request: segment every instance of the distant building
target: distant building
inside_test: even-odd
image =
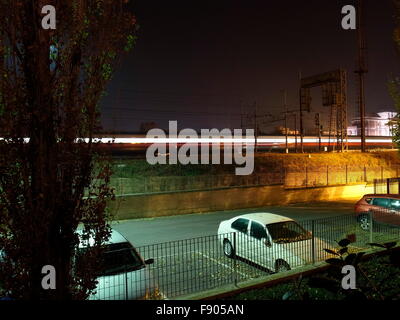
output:
[[[286,134],[286,130],[285,127],[281,126],[277,126],[279,127],[276,127],[274,132],[272,133],[275,134],[284,135]],[[287,130],[287,134],[290,135],[299,135],[300,133],[298,129],[297,131],[288,127]]]
[[[397,113],[393,112],[380,112],[378,113],[367,114],[365,118],[365,132],[366,136],[392,136],[392,128],[391,121],[396,117]],[[347,129],[349,136],[361,136],[361,122],[359,117],[355,118],[351,121],[351,125]]]

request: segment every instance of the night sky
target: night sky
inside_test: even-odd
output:
[[[257,102],[259,114],[271,114],[278,119],[284,110],[282,106],[282,90],[287,89],[289,109],[298,109],[299,70],[304,77],[344,67],[348,72],[349,108],[349,118],[357,116],[355,71],[356,63],[356,31],[346,31],[341,28],[341,8],[348,4],[355,4],[355,0],[293,0],[287,1],[245,0],[169,0],[137,0],[132,4],[140,26],[137,46],[124,60],[107,90],[109,95],[102,101],[104,129],[133,132],[138,131],[140,123],[155,121],[160,128],[166,128],[169,120],[178,120],[179,128],[240,128],[240,112],[254,113],[254,102]],[[369,68],[366,85],[366,112],[393,111],[393,103],[387,91],[387,81],[391,74],[400,75],[400,57],[396,52],[392,37],[394,26],[394,9],[390,0],[365,0],[365,18]],[[312,113],[307,116],[313,120],[315,112],[321,112],[323,120],[327,120],[329,109],[321,106],[320,89],[313,89]],[[282,124],[282,122],[263,123],[263,128],[267,130]]]

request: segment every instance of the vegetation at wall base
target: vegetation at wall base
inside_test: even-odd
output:
[[[327,153],[299,154],[286,154],[260,153],[255,156],[255,166],[254,173],[259,174],[272,172],[276,172],[280,170],[296,171],[303,172],[305,166],[313,167],[317,168],[321,167],[332,166],[342,167],[355,165],[375,167],[382,167],[400,166],[400,159],[397,151],[385,151],[383,152],[374,152],[363,154],[359,152],[351,152],[343,154]],[[119,178],[176,176],[224,175],[234,174],[236,165],[226,165],[222,164],[218,165],[183,165],[179,164],[173,165],[151,165],[147,163],[146,159],[136,159],[123,158],[115,160],[113,168],[113,178]]]

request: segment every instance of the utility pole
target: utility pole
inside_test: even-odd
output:
[[[255,136],[255,150],[256,154],[258,150],[257,146],[258,146],[257,140],[258,132],[258,120],[257,122],[258,114],[258,109],[257,102],[254,103],[255,108],[254,117]]]
[[[243,110],[242,101],[240,101],[240,124],[242,132],[243,132]]]
[[[366,153],[366,146],[365,123],[365,74],[368,73],[366,62],[366,44],[364,32],[363,17],[363,0],[358,0],[357,17],[357,32],[358,54],[358,69],[354,73],[358,74],[359,96],[359,107],[361,130],[361,151]]]
[[[304,153],[303,135],[303,116],[301,91],[301,85],[302,75],[300,70],[299,73],[300,86],[299,93],[299,101],[300,107],[299,111],[300,121],[300,136],[301,142],[300,140],[301,146],[301,153]]]
[[[320,118],[320,113],[316,113],[315,116],[315,124],[317,129],[317,133],[319,138],[318,151],[321,152],[321,128],[320,121],[321,123]]]
[[[323,129],[323,125],[320,125],[319,130],[319,150],[321,153],[322,149],[322,137]]]
[[[287,103],[287,92],[285,89],[283,92],[283,101],[285,113],[284,115],[285,127],[285,153],[289,153],[288,144],[288,129],[287,116],[288,112]]]
[[[297,135],[298,137],[297,132],[297,115],[298,114],[294,113],[294,119],[295,135],[295,153],[298,153],[298,144]]]

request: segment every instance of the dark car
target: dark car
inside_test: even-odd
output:
[[[361,228],[365,230],[369,230],[370,220],[371,213],[374,221],[387,224],[396,225],[400,225],[400,195],[396,194],[367,194],[362,197],[355,205],[355,211],[357,218],[360,223]]]

